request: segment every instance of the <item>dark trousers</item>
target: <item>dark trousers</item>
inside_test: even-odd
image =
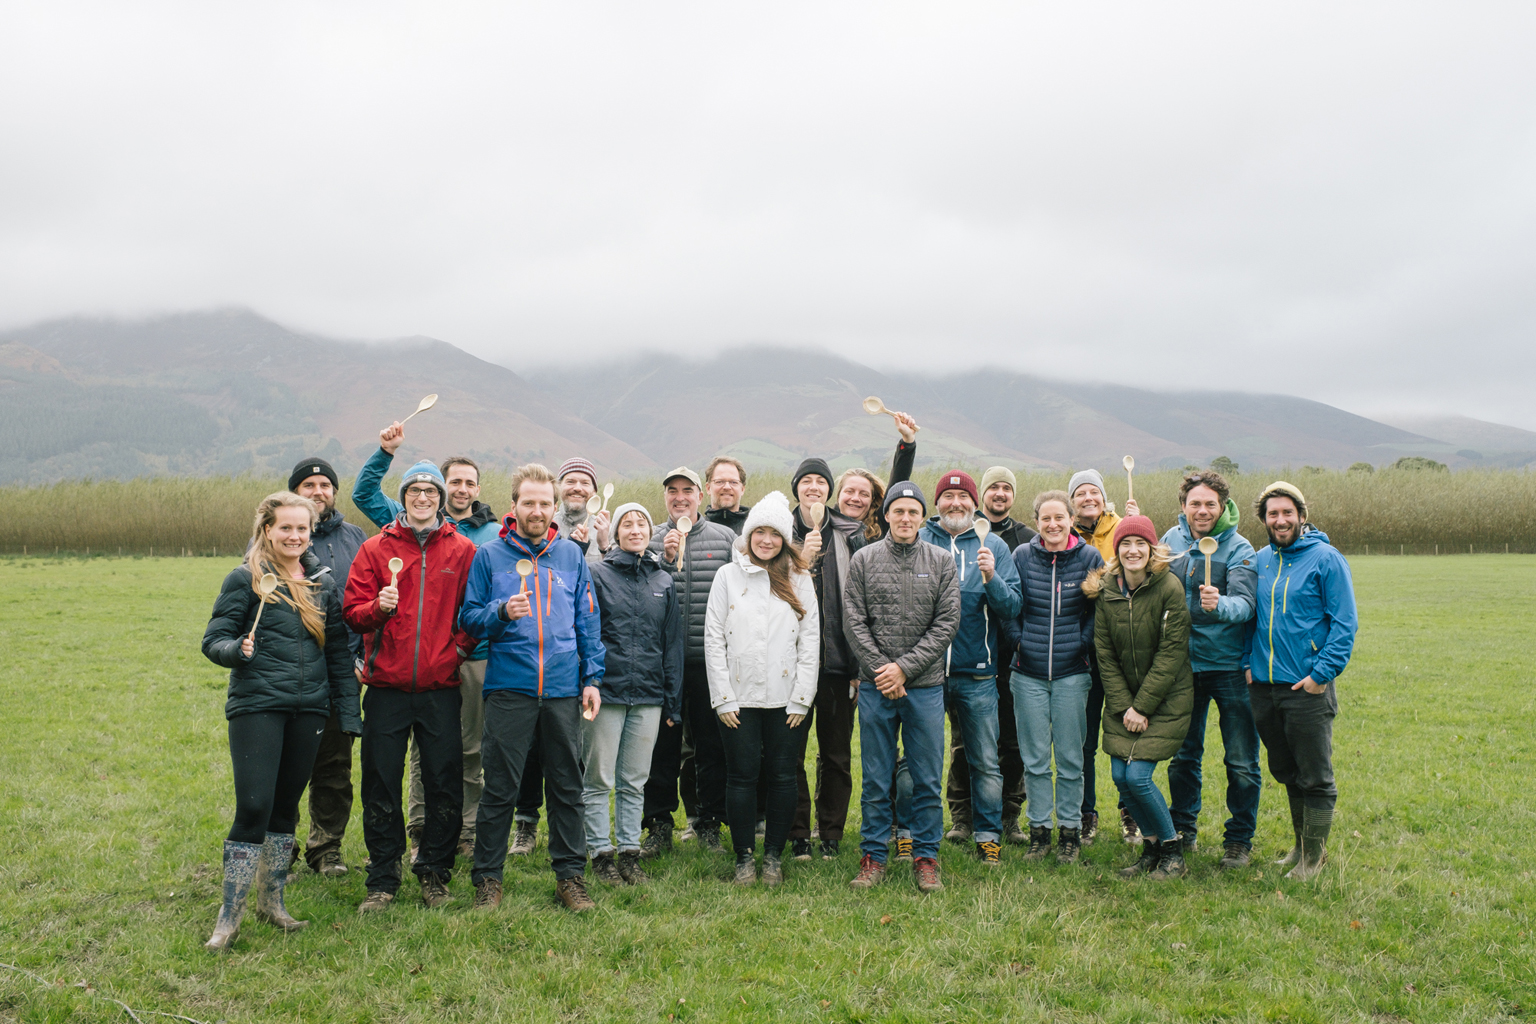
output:
[[[1303,690],[1293,690],[1285,683],[1270,684],[1254,683],[1248,689],[1258,733],[1267,752],[1270,771],[1277,781],[1286,786],[1289,796],[1302,799],[1304,806],[1332,810],[1336,804],[1337,792],[1331,759],[1332,724],[1338,709],[1335,687],[1330,684],[1322,694],[1310,694]]]
[[[1091,683],[1086,704],[1086,736],[1083,748],[1083,801],[1081,810],[1083,814],[1096,813],[1096,757],[1098,749],[1105,695],[1097,664],[1093,662],[1090,667]]]
[[[685,664],[683,691],[683,717],[694,747],[698,826],[703,827],[719,826],[725,815],[726,766],[719,722],[711,706],[705,665],[701,662],[689,662]],[[663,820],[670,821],[678,808],[683,739],[682,730],[664,727],[659,730],[645,792],[644,826],[649,827]]]
[[[852,676],[821,673],[810,717],[796,730],[797,804],[789,839],[809,839],[812,804],[805,766],[805,756],[813,725],[818,743],[818,754],[815,766],[815,808],[816,826],[821,839],[840,841],[844,831],[852,794],[852,741],[857,709],[856,698],[848,697]]]
[[[540,740],[536,723],[534,737],[523,769],[514,814],[514,821],[538,823],[540,816],[540,809],[544,801],[544,777],[540,757]]]
[[[267,834],[292,835],[298,819],[298,805],[311,772],[325,720],[321,715],[259,712],[236,716],[227,722],[236,800],[235,816],[227,839],[236,842],[262,845]]]
[[[754,850],[759,779],[764,776],[768,779],[764,853],[778,854],[784,849],[796,807],[796,783],[795,756],[802,748],[798,734],[809,729],[804,721],[797,730],[788,728],[786,708],[743,708],[738,711],[739,725],[735,729],[722,725],[720,730],[726,765],[726,819],[730,829],[733,849],[738,853]]]
[[[354,796],[351,772],[353,760],[353,737],[341,731],[339,716],[332,713],[326,721],[309,782],[309,831],[304,854],[311,868],[318,870],[322,857],[331,850],[339,850],[351,815]]]
[[[400,862],[406,850],[406,825],[402,802],[409,741],[413,736],[420,753],[425,814],[422,840],[413,870],[418,876],[433,874],[447,881],[451,876],[462,816],[462,744],[460,730],[461,696],[457,688],[412,692],[381,687],[369,687],[363,699],[364,724],[361,745],[361,772],[360,793],[363,806],[363,832],[370,858],[366,889],[394,893],[400,886]]]
[[[1019,748],[1009,670],[1005,668],[997,675],[999,729],[998,756],[1003,786],[1003,817],[1005,821],[1017,821],[1025,801],[1024,767]],[[962,732],[951,708],[950,715],[952,745],[946,795],[952,825],[970,828],[972,824],[969,770]],[[1012,650],[1005,652],[1011,662]]]
[[[1186,836],[1195,836],[1202,803],[1202,772],[1208,711],[1212,702],[1216,703],[1226,770],[1226,804],[1229,814],[1224,831],[1224,845],[1252,846],[1260,800],[1259,739],[1243,670],[1194,672],[1194,706],[1186,739],[1167,767],[1173,828]]]
[[[503,689],[485,692],[485,724],[481,750],[485,784],[478,812],[472,880],[477,883],[486,878],[502,879],[517,796],[529,751],[537,739],[548,801],[549,850],[556,879],[560,880],[583,875],[586,861],[583,790],[584,780],[580,761],[582,729],[581,711],[578,697],[544,699]]]

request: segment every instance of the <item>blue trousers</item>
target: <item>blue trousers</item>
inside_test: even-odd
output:
[[[903,824],[911,828],[915,857],[937,857],[942,830],[942,774],[945,745],[944,732],[944,692],[942,686],[910,690],[905,697],[895,700],[884,697],[872,683],[858,687],[862,782],[861,805],[861,853],[883,864],[887,858],[892,825],[893,789],[898,743],[902,746],[912,782],[911,815]]]
[[[1202,803],[1202,768],[1208,712],[1212,701],[1216,705],[1226,768],[1226,804],[1229,815],[1224,828],[1224,843],[1251,847],[1256,825],[1262,779],[1259,763],[1259,736],[1243,670],[1194,672],[1194,705],[1189,731],[1183,745],[1169,763],[1168,776],[1174,827],[1186,836],[1195,836]]]
[[[1052,764],[1054,759],[1054,804],[1057,825],[1062,828],[1080,828],[1083,802],[1083,750],[1088,727],[1086,710],[1091,678],[1087,671],[1046,680],[1015,671],[1011,678],[1021,758],[1025,766],[1026,808],[1031,827],[1050,827],[1053,802]]]
[[[998,713],[998,700],[995,677],[977,677],[965,675],[950,675],[945,682],[945,701],[962,733],[971,791],[972,824],[975,842],[998,842],[1001,833],[1003,785],[998,752],[1000,728]]]
[[[1165,800],[1153,781],[1156,762],[1139,760],[1127,761],[1111,756],[1111,767],[1113,780],[1144,837],[1166,841],[1176,837],[1176,832]]]

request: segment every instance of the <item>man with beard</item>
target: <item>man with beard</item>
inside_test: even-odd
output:
[[[348,872],[339,852],[354,801],[351,776],[353,736],[342,731],[334,709],[326,724],[313,767],[309,787],[310,830],[303,854],[312,871],[335,878]],[[290,475],[287,489],[314,502],[320,513],[311,535],[310,551],[321,565],[329,568],[339,591],[344,593],[351,565],[367,534],[358,526],[347,522],[335,506],[339,478],[329,462],[315,455],[298,462]],[[349,641],[354,660],[362,649],[362,636],[352,632]]]
[[[1025,797],[1024,768],[1019,749],[1010,680],[1014,649],[1007,636],[999,633],[997,654],[998,761],[1002,779],[1002,828],[1005,840],[1014,844],[1027,843],[1028,837],[1018,824]],[[982,512],[991,525],[991,534],[1003,541],[1010,553],[1037,535],[1032,528],[1010,517],[1016,494],[1016,476],[1004,466],[992,466],[984,472],[980,485]],[[971,790],[962,730],[952,727],[950,767],[946,792],[952,827],[946,838],[962,844],[972,837]]]
[[[573,457],[564,461],[555,474],[561,504],[552,521],[560,536],[571,541],[581,548],[588,563],[589,570],[602,562],[603,555],[611,545],[609,516],[606,511],[591,517],[587,510],[587,502],[598,491],[596,467],[586,459]],[[541,747],[536,734],[523,771],[514,818],[514,833],[510,853],[515,856],[531,855],[536,846],[538,824],[544,799],[544,776],[539,759]]]
[[[1270,543],[1256,554],[1256,616],[1247,651],[1246,675],[1257,729],[1268,755],[1270,772],[1287,790],[1295,842],[1291,851],[1276,863],[1292,866],[1286,877],[1303,880],[1317,875],[1326,861],[1326,845],[1338,796],[1331,760],[1332,724],[1338,710],[1335,682],[1348,664],[1359,625],[1349,565],[1323,532],[1308,524],[1306,500],[1297,486],[1277,480],[1262,491],[1254,506],[1268,533]]]
[[[476,909],[489,910],[500,905],[513,809],[529,747],[538,743],[549,796],[550,852],[560,900],[573,912],[596,909],[584,885],[586,854],[581,758],[582,714],[594,718],[602,705],[598,685],[605,671],[605,652],[600,635],[600,618],[587,560],[577,544],[560,536],[554,526],[556,478],[544,466],[532,463],[519,468],[512,478],[513,512],[505,520],[500,536],[480,549],[472,564],[462,617],[464,630],[492,644],[485,682],[484,789],[477,822],[473,873]]]
[[[935,503],[939,514],[929,519],[919,535],[922,540],[948,551],[955,562],[962,601],[960,626],[945,655],[945,705],[953,723],[952,732],[961,735],[971,783],[975,848],[978,859],[988,866],[1000,865],[1003,788],[998,762],[999,716],[996,681],[1002,622],[1018,616],[1021,606],[1020,579],[1010,551],[1003,539],[986,536],[984,543],[975,530],[978,493],[973,479],[961,470],[942,472],[936,486]]]
[[[741,501],[745,492],[747,474],[741,462],[728,456],[719,456],[712,460],[707,467],[704,479],[705,486],[710,498],[710,507],[705,510],[704,515],[707,520],[728,527],[739,536],[750,511],[750,506],[742,506]]]

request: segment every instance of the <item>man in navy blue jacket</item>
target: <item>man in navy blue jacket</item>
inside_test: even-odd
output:
[[[1277,863],[1293,866],[1287,877],[1305,879],[1315,876],[1326,861],[1326,845],[1337,797],[1331,757],[1332,723],[1338,709],[1335,683],[1351,657],[1358,620],[1350,570],[1344,557],[1330,544],[1326,535],[1308,524],[1306,502],[1299,488],[1277,480],[1262,491],[1255,505],[1271,540],[1257,555],[1257,611],[1247,653],[1247,679],[1258,732],[1267,751],[1272,775],[1287,788],[1295,840],[1294,849]]]
[[[471,569],[460,624],[467,634],[490,643],[484,687],[485,720],[482,753],[485,786],[478,812],[473,873],[476,909],[490,909],[500,904],[503,870],[520,782],[531,745],[538,741],[548,806],[549,846],[559,899],[575,912],[596,908],[584,885],[586,856],[581,751],[581,714],[595,718],[601,703],[598,685],[604,673],[605,653],[600,636],[600,617],[586,557],[578,544],[560,537],[552,521],[556,511],[555,476],[541,464],[520,466],[512,479],[513,513],[505,519],[500,538],[479,548]]]

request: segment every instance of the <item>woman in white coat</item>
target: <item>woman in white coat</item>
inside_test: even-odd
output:
[[[735,883],[749,885],[758,881],[754,855],[759,774],[767,777],[767,818],[761,881],[770,887],[783,881],[781,857],[797,804],[796,757],[799,747],[793,730],[800,727],[815,699],[819,665],[819,615],[812,578],[792,542],[793,522],[787,499],[774,491],[753,506],[733,551],[733,561],[719,570],[711,588],[705,624],[705,651],[711,703],[721,723],[727,766],[726,817],[736,855]]]

